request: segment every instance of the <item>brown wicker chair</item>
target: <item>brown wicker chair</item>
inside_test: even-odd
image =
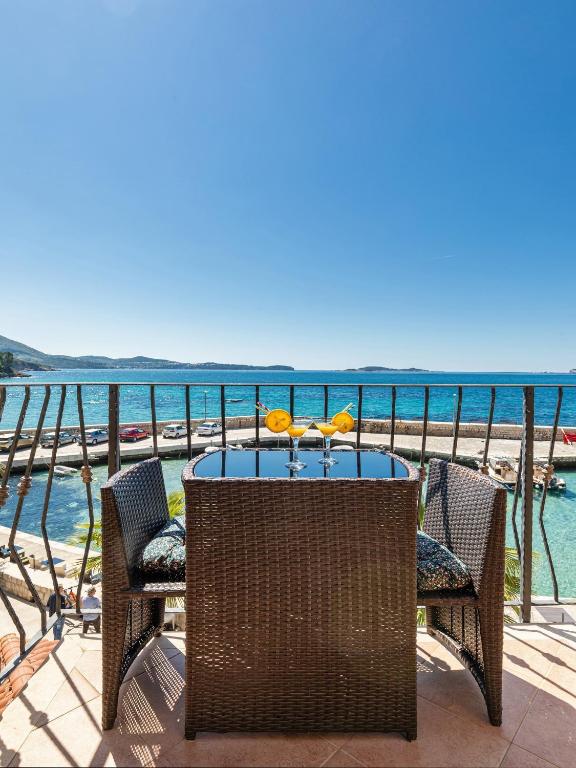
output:
[[[425,532],[443,544],[467,565],[472,575],[473,588],[466,591],[427,593],[418,594],[418,604],[425,606],[428,631],[459,657],[473,674],[485,698],[490,722],[494,725],[500,725],[502,720],[502,680],[504,597],[504,545],[506,510],[506,492],[487,477],[476,471],[433,458],[430,463],[430,471],[426,499]]]
[[[169,518],[167,501],[160,460],[153,457],[116,474],[102,487],[102,581],[103,599],[102,603],[103,653],[103,729],[112,729],[116,718],[119,688],[126,673],[140,651],[151,637],[160,633],[163,626],[165,601],[166,597],[185,595],[185,586],[183,582],[147,583],[139,572],[138,557],[144,548]]]

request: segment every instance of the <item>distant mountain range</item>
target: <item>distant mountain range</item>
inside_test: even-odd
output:
[[[135,369],[192,369],[215,370],[278,370],[291,371],[295,369],[291,366],[279,365],[263,366],[243,364],[232,364],[211,362],[195,363],[187,363],[141,356],[129,358],[111,358],[103,356],[91,356],[87,355],[76,357],[64,355],[53,355],[45,353],[21,343],[0,335],[0,352],[11,352],[14,356],[12,367],[13,371],[34,370],[82,369],[120,369],[124,368]]]

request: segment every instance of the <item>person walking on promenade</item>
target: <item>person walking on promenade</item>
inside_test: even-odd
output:
[[[50,617],[57,613],[58,598],[60,601],[60,609],[70,608],[72,605],[62,585],[58,584],[57,587],[57,592],[53,592],[49,597],[47,604],[49,616]],[[60,615],[57,619],[53,626],[53,635],[55,640],[61,640],[65,619],[64,615]]]
[[[87,635],[89,626],[93,625],[96,633],[100,633],[101,629],[101,617],[100,613],[93,614],[95,613],[83,612],[87,609],[99,609],[101,606],[100,600],[96,595],[96,588],[93,586],[88,589],[87,596],[82,599],[83,621],[83,633]]]

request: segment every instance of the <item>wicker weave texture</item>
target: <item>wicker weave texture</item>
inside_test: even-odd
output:
[[[418,478],[413,470],[405,480],[354,480],[194,479],[194,461],[184,471],[187,519],[187,612],[186,733],[189,738],[197,731],[256,730],[402,731],[411,739],[416,736],[416,521]]]
[[[142,584],[137,567],[138,554],[168,519],[167,502],[160,461],[156,458],[141,462],[113,476],[102,488],[102,574],[103,692],[103,729],[111,729],[115,722],[120,685],[131,664],[152,636],[159,633],[163,627],[165,596],[184,593],[184,584]]]
[[[500,726],[502,718],[502,673],[504,598],[504,547],[506,508],[506,492],[483,474],[448,462],[433,459],[430,463],[424,530],[449,548],[469,567],[473,577],[475,597],[466,599],[464,606],[461,595],[427,595],[423,602],[427,607],[428,630],[459,657],[475,677],[485,698],[490,722]]]

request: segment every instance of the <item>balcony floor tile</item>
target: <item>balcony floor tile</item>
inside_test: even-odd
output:
[[[504,760],[501,764],[502,768],[556,768],[552,764],[517,746],[512,744],[509,749]]]
[[[426,633],[418,632],[419,734],[415,743],[393,734],[281,734],[258,733],[200,734],[194,742],[183,739],[184,635],[172,632],[153,640],[140,656],[122,686],[116,729],[101,732],[101,643],[97,636],[80,637],[78,629],[72,627],[45,666],[35,675],[21,696],[6,710],[0,726],[0,764],[16,766],[119,765],[156,766],[314,766],[332,768],[367,766],[452,766],[478,768],[501,765],[505,768],[574,768],[576,747],[576,627],[524,625],[506,628],[504,650],[504,727],[495,729],[488,723],[484,702],[470,674],[462,668],[458,660]]]

